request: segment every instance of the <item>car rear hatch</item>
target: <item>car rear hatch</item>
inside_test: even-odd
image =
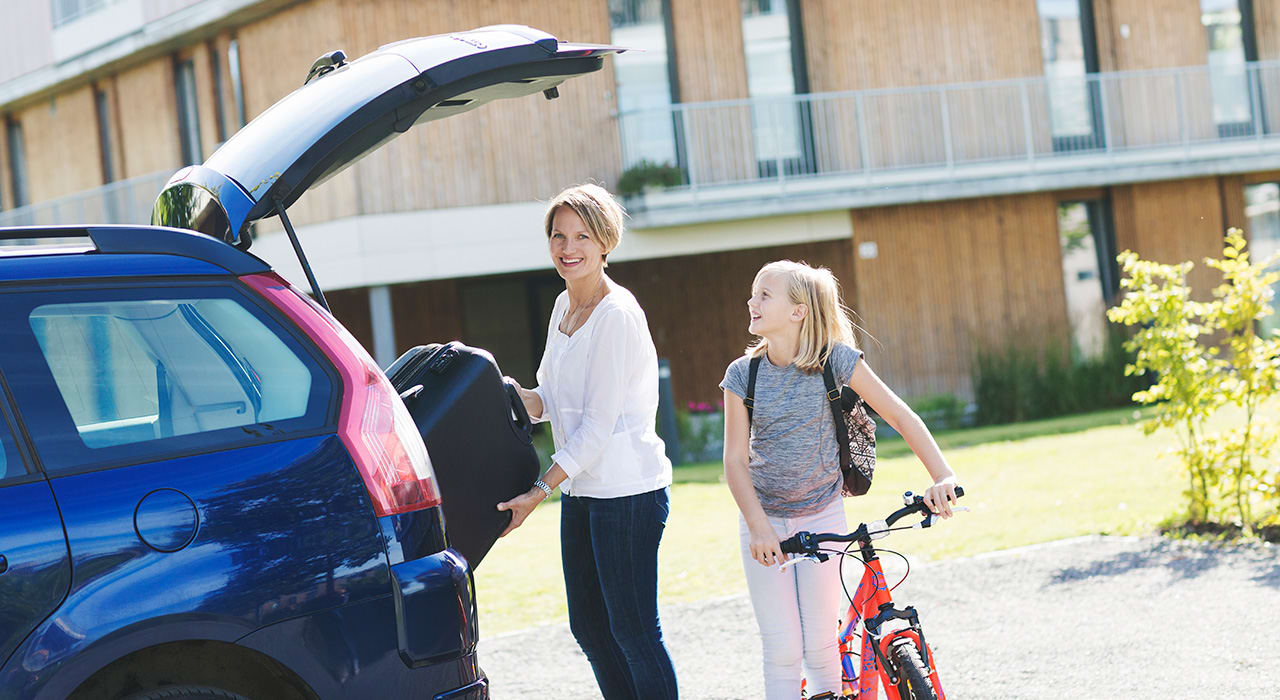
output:
[[[413,125],[465,112],[497,99],[542,93],[556,97],[555,87],[569,78],[600,69],[604,56],[622,50],[614,47],[560,43],[550,35],[524,26],[500,25],[460,33],[405,40],[348,62],[339,51],[318,58],[302,86],[276,103],[228,140],[202,165],[187,167],[175,174],[157,197],[152,223],[200,231],[244,250],[251,246],[250,223],[279,214],[309,276],[316,302],[325,303],[287,218],[286,209],[311,186],[324,181]],[[473,652],[477,636],[474,595],[468,562],[446,546],[441,498],[455,501],[455,508],[492,510],[499,499],[486,492],[439,493],[428,450],[419,454],[422,442],[398,392],[344,328],[284,280],[269,273],[242,276],[243,281],[296,322],[342,371],[346,388],[339,430],[361,473],[384,535],[392,576],[400,652],[407,664],[418,665]],[[443,622],[456,617],[460,626],[452,629]]]
[[[350,62],[340,50],[318,58],[302,86],[273,105],[225,142],[203,165],[184,168],[174,175],[159,194],[153,213],[153,223],[204,232],[247,250],[250,244],[248,224],[288,208],[311,186],[318,185],[412,126],[469,111],[494,100],[542,93],[554,98],[557,86],[569,78],[601,69],[605,55],[623,50],[617,47],[562,43],[548,33],[520,25],[497,25],[469,31],[399,41]]]

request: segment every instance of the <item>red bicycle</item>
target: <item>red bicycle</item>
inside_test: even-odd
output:
[[[883,686],[887,700],[946,700],[932,652],[927,643],[915,607],[896,608],[890,594],[906,577],[892,587],[887,586],[878,552],[899,553],[874,548],[871,542],[896,531],[931,527],[941,517],[931,513],[920,496],[907,492],[904,496],[904,506],[883,520],[861,525],[850,534],[800,532],[780,543],[782,552],[801,555],[783,563],[784,568],[808,560],[825,561],[832,553],[841,556],[841,581],[844,586],[843,563],[851,548],[857,543],[864,570],[862,578],[853,595],[845,588],[850,606],[838,636],[843,669],[843,695],[861,700],[878,700],[879,686]],[[923,521],[910,526],[893,528],[895,522],[915,514],[925,514]],[[826,542],[849,543],[843,550],[820,548]],[[888,629],[896,621],[905,622],[905,626]],[[963,495],[963,488],[956,487],[957,498]],[[861,621],[863,634],[856,632]],[[968,508],[952,508],[960,512]]]

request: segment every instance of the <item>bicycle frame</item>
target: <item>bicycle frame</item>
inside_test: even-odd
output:
[[[863,577],[853,595],[839,638],[839,642],[844,678],[843,692],[849,693],[852,683],[857,683],[857,700],[878,700],[878,686],[883,686],[886,700],[902,700],[886,663],[893,641],[903,638],[911,639],[925,656],[924,660],[930,670],[930,682],[939,700],[946,700],[931,650],[926,643],[914,607],[896,610],[879,559],[868,541],[860,542],[862,558],[865,564]],[[880,627],[889,619],[908,620],[909,627],[884,635],[880,634]],[[855,632],[860,623],[864,623],[858,669],[853,667]]]

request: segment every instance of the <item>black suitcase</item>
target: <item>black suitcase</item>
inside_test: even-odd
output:
[[[414,347],[403,354],[385,371],[389,379],[401,394],[425,442],[439,485],[449,545],[464,556],[474,570],[511,520],[510,512],[496,510],[496,505],[528,491],[540,474],[540,463],[532,444],[532,423],[513,385],[506,382],[490,352],[455,342]]]

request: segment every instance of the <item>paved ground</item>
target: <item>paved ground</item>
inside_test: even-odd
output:
[[[1089,537],[964,559],[913,567],[910,579],[894,593],[899,602],[917,605],[941,670],[950,700],[1124,698],[1128,700],[1214,698],[1280,699],[1280,547],[1258,546],[1224,548],[1147,538]],[[684,698],[759,698],[762,694],[755,623],[745,596],[663,607],[662,617]],[[481,640],[480,657],[496,700],[599,698],[589,667],[563,623]],[[901,567],[886,567],[890,582]]]

